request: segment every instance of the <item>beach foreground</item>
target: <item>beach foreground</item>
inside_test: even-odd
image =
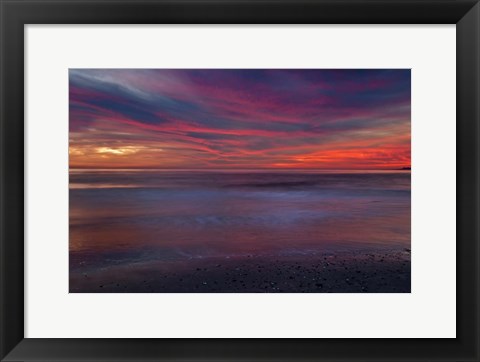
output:
[[[70,292],[85,293],[117,293],[121,292],[158,293],[164,292],[185,293],[191,292],[210,293],[259,293],[263,292],[292,293],[357,293],[403,293],[410,292],[411,284],[410,249],[400,251],[353,253],[347,252],[343,253],[318,255],[310,257],[270,257],[249,255],[244,257],[228,258],[211,258],[192,260],[185,262],[163,262],[155,261],[124,265],[114,266],[89,272],[81,268],[70,272]]]
[[[322,172],[239,172],[221,173],[153,171],[83,171],[71,173],[70,208],[70,292],[365,292],[410,292],[410,174],[401,172],[350,173]]]

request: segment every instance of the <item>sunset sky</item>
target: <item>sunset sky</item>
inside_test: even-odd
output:
[[[410,166],[410,70],[186,70],[114,69],[71,69],[69,73],[70,139],[70,168],[152,168],[183,169],[253,169],[276,168],[309,169],[394,169]]]

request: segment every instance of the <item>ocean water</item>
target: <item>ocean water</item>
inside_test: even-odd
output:
[[[70,170],[70,269],[141,263],[147,261],[181,261],[214,257],[228,258],[232,257],[265,255],[286,256],[309,256],[321,253],[352,252],[371,250],[400,250],[410,247],[410,220],[411,206],[410,171],[343,172],[337,171],[297,171],[293,172],[244,170],[219,172],[143,170]]]

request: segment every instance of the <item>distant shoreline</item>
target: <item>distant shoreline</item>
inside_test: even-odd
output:
[[[399,169],[377,169],[373,170],[353,169],[174,169],[132,168],[127,169],[101,168],[94,169],[90,168],[70,168],[68,172],[180,172],[203,173],[307,173],[316,174],[314,173],[322,174],[344,174],[357,174],[368,173],[372,174],[377,173],[392,173],[409,170],[411,169],[407,167]]]

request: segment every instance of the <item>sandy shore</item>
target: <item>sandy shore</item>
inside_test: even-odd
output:
[[[411,284],[410,249],[399,251],[355,254],[349,253],[330,255],[320,255],[309,257],[281,257],[249,256],[233,258],[192,259],[185,262],[161,262],[157,261],[115,266],[106,268],[85,270],[78,269],[70,272],[70,292],[77,293],[125,293],[155,293],[171,292],[182,293],[237,293],[241,292],[248,293],[276,292],[293,293],[301,292],[314,293],[401,293],[410,292]]]

